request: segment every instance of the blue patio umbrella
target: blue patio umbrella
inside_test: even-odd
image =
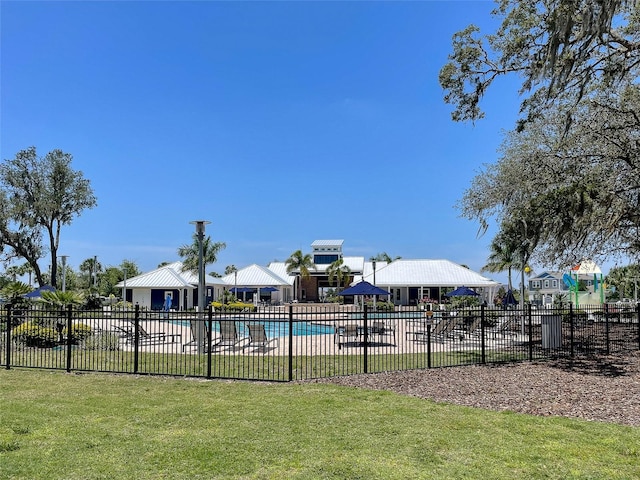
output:
[[[389,295],[389,292],[378,287],[366,281],[363,281],[344,290],[338,294],[342,296],[353,295]]]
[[[479,296],[479,293],[478,293],[471,289],[465,286],[461,286],[452,291],[445,294],[445,296]]]
[[[502,300],[502,304],[505,305],[514,305],[518,304],[518,302],[515,298],[513,293],[511,289],[509,289],[506,294],[504,298]]]
[[[270,286],[266,286],[268,287],[264,287],[260,288],[260,291],[264,293],[266,293],[278,291],[278,288]]]
[[[233,287],[229,290],[233,293],[245,293],[254,292],[255,290],[254,288],[246,287]]]
[[[40,298],[42,293],[42,292],[49,291],[55,291],[56,289],[52,286],[47,285],[43,285],[43,286],[38,288],[33,291],[23,295],[26,298]]]

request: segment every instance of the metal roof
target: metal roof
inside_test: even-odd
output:
[[[182,262],[174,262],[174,263],[166,265],[157,269],[126,280],[126,288],[195,288],[198,282],[197,276],[189,272],[182,272]],[[125,281],[119,283],[115,286],[121,288],[125,286]]]
[[[379,261],[376,266],[376,285],[389,287],[418,286],[431,286],[454,287],[460,286],[477,287],[491,287],[500,285],[500,283],[483,276],[474,271],[448,260],[411,260],[399,259],[387,264]],[[371,262],[366,262],[370,265],[365,268],[366,272],[370,272],[371,276],[367,275],[365,280],[372,281],[373,272]]]
[[[499,282],[494,281],[456,263],[446,260],[413,260],[399,259],[390,263],[376,262],[376,285],[384,287],[431,286],[456,287],[464,285],[470,287],[487,287],[498,286]],[[230,274],[220,278],[206,277],[206,285],[216,285],[255,287],[274,286],[293,286],[296,276],[287,274],[285,262],[272,262],[268,268],[254,264],[237,271],[237,276]],[[182,262],[174,262],[147,273],[126,280],[126,288],[196,288],[199,277],[191,272],[182,271]],[[373,272],[372,263],[364,260],[364,257],[343,257],[344,262],[354,274],[354,283],[363,280],[373,282]],[[321,274],[325,271],[328,265],[320,265],[314,273]],[[115,285],[121,289],[124,285],[124,281]]]
[[[290,286],[289,281],[280,277],[269,268],[253,264],[237,271],[237,276],[233,273],[225,276],[221,279],[224,284],[231,286],[257,287],[268,286]]]
[[[315,240],[311,245],[312,248],[321,247],[342,247],[344,240]]]
[[[288,283],[288,285],[293,286],[296,277],[287,273],[287,266],[285,262],[271,262],[268,267],[271,271],[275,273],[278,277],[282,279]]]

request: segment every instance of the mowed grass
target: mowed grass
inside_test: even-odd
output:
[[[369,391],[318,383],[280,384],[96,374],[73,374],[22,369],[0,370],[0,479],[422,479],[623,479],[640,478],[640,429],[611,424],[487,411],[441,404],[387,392]]]

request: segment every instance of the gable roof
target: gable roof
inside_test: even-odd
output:
[[[174,262],[174,263],[163,266],[151,271],[131,278],[126,280],[126,288],[195,288],[198,282],[197,278],[193,281],[196,276],[189,272],[181,272],[182,262]],[[121,288],[125,286],[125,281],[119,283],[115,286]]]
[[[247,287],[280,286],[289,286],[291,285],[288,280],[283,279],[270,269],[256,264],[253,264],[237,271],[237,276],[233,273],[225,276],[221,279],[224,284],[231,286],[235,286],[235,285]]]
[[[289,286],[293,286],[295,282],[296,277],[294,275],[290,275],[287,271],[287,267],[286,262],[271,262],[267,268],[280,278],[286,282]]]
[[[537,280],[552,279],[562,280],[563,276],[563,272],[553,272],[545,271],[540,274],[533,277],[529,278],[529,281],[533,280]]]
[[[500,283],[483,276],[474,271],[448,260],[415,260],[399,259],[387,264],[380,262],[376,265],[376,286],[430,286],[455,287],[464,285],[470,287],[494,287],[500,285]],[[371,272],[371,277],[367,276],[368,281],[372,276],[372,269],[370,265],[365,271]]]

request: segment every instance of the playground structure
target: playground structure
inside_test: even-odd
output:
[[[563,281],[570,291],[570,300],[577,308],[581,304],[605,304],[605,285],[603,281],[603,275],[599,267],[593,261],[583,261],[572,268],[570,272],[563,275]],[[580,291],[580,281],[586,282],[587,291]]]

